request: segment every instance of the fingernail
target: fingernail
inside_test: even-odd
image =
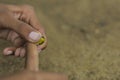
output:
[[[6,55],[9,55],[13,53],[13,51],[7,51]]]
[[[31,32],[30,31],[29,37],[32,41],[36,42],[37,41],[42,37],[40,33],[38,32],[33,32],[35,31]]]

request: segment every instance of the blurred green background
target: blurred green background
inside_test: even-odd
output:
[[[40,69],[44,70],[45,71],[60,72],[69,75],[70,80],[120,80],[120,32],[120,0],[0,0],[1,3],[18,4],[29,4],[33,6],[40,21],[40,22],[44,27],[46,31],[48,39],[48,45],[47,49],[40,53]],[[3,56],[2,53],[2,49],[5,47],[10,45],[9,42],[8,42],[1,40],[0,45],[0,75],[4,75],[13,73],[22,70],[24,66],[24,59],[22,58],[8,57]]]

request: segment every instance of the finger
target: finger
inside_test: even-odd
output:
[[[14,46],[18,47],[22,46],[25,42],[26,41],[22,38],[15,32],[11,30],[7,29],[0,29],[0,38],[11,41],[12,42]]]
[[[41,31],[41,33],[45,33],[44,32],[43,26],[42,28],[37,18],[33,7],[29,5],[23,5],[18,7],[20,7],[20,9],[17,10],[20,10],[21,9],[22,15],[21,13],[20,19],[22,19],[27,23],[28,23],[34,28]]]
[[[39,46],[39,50],[42,50],[45,49],[47,45],[47,38],[46,38],[45,31],[44,31],[44,28],[41,26],[37,18],[35,15],[35,13],[33,9],[31,9],[29,11],[30,14],[26,16],[30,17],[30,20],[28,20],[29,18],[26,17],[25,19],[25,15],[22,15],[21,18],[23,18],[24,21],[28,22],[31,26],[37,30],[42,34],[42,36],[44,36],[45,39],[45,42],[42,45]],[[27,12],[25,14],[27,14]],[[29,22],[28,22],[29,21]]]
[[[42,51],[38,46],[37,49],[38,53],[40,53]]]
[[[22,47],[16,49],[15,53],[14,54],[17,57],[21,56],[21,58],[24,53],[22,53],[23,52]],[[21,54],[22,54],[22,55]]]
[[[38,50],[44,50],[47,46],[47,40],[45,35],[44,39],[45,37],[45,42],[43,44],[39,45],[38,46]]]
[[[25,47],[21,47],[17,48],[14,54],[16,57],[23,57],[27,54],[26,53]]]
[[[45,38],[43,43],[39,45],[37,45],[38,51],[39,53],[42,49],[43,51],[47,46],[47,40],[45,35],[44,39]]]
[[[17,48],[15,47],[8,47],[3,50],[3,54],[7,56],[9,55],[13,55],[13,53],[16,57],[20,57],[18,56],[23,57],[24,57],[26,53],[26,51],[24,47]]]
[[[17,48],[14,54],[17,58],[18,57],[20,56],[21,48]]]
[[[30,7],[27,7],[26,10],[24,10],[24,14],[20,17],[22,18],[34,28],[37,30],[42,34],[42,36],[44,36],[45,40],[44,44],[42,44],[40,47],[41,47],[41,49],[43,49],[46,48],[46,45],[47,45],[47,38],[46,38],[45,31],[44,31],[44,28],[41,26],[35,14],[35,12],[34,9]],[[28,14],[28,15],[25,16],[25,14]],[[30,19],[29,21],[28,19]],[[28,12],[29,12],[29,15]],[[29,17],[31,17],[29,18]],[[26,12],[27,11],[27,12]]]
[[[3,52],[4,55],[10,55],[14,54],[14,53],[16,49],[16,47],[8,47],[4,49]]]
[[[42,28],[37,18],[33,7],[29,5],[13,6],[15,5],[7,5],[7,8],[13,12],[15,17],[18,19],[18,18],[23,21],[24,21],[29,24],[33,27],[38,30],[40,30],[41,33],[44,33],[45,32],[43,28],[43,26]]]
[[[46,37],[45,32],[43,27],[41,25],[36,15],[33,7],[29,6],[23,6],[24,10],[23,8],[23,13],[21,17],[22,19],[23,17],[23,19],[26,23],[30,23],[28,24],[32,26],[32,27],[40,32],[42,36],[44,36],[45,39]],[[29,14],[28,15],[28,13],[29,13]],[[47,39],[46,40],[47,42]]]
[[[31,15],[29,22],[30,25],[37,30],[44,36],[45,36],[45,32],[44,28],[43,28],[38,20],[38,19],[35,14],[34,10],[31,10],[31,14],[30,17]]]
[[[20,53],[20,57],[24,57],[26,55],[26,51],[25,48],[22,47]]]
[[[6,29],[7,30],[3,29],[0,29],[0,39],[7,39],[8,33],[9,35],[10,30]]]
[[[20,21],[22,18],[25,22],[26,20],[26,23],[30,23],[28,22],[31,21],[30,25],[33,25],[35,27],[33,28],[39,29],[38,25],[39,27],[39,23],[36,16],[35,17],[35,12],[33,7],[29,5],[18,5],[20,6],[16,5],[18,6],[14,5],[6,5],[7,9],[13,12],[15,14],[13,14],[16,18],[20,18]],[[31,20],[29,20],[29,19],[30,19]]]
[[[3,15],[2,13],[2,17],[0,21],[1,22],[3,27],[12,29],[13,30],[20,34],[22,37],[31,42],[36,42],[41,38],[41,34],[29,25],[25,23],[14,18],[12,15],[8,14],[7,16],[7,14]]]
[[[36,17],[34,13],[33,13],[32,17],[30,19],[30,24],[31,24],[33,28],[37,29],[42,35],[45,39],[45,42],[41,45],[39,46],[40,50],[42,50],[46,48],[47,44],[47,40],[44,29],[43,28],[39,23],[37,18]]]
[[[45,34],[44,28],[43,28],[35,15],[34,11],[31,15],[30,19],[29,22],[30,20],[30,25],[41,32],[43,34]]]

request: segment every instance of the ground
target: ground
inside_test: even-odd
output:
[[[40,53],[40,69],[44,70],[45,71],[60,72],[69,75],[70,80],[120,80],[120,67],[119,69],[120,63],[120,34],[119,36],[120,28],[120,8],[119,10],[120,4],[119,6],[120,2],[119,0],[0,0],[1,3],[20,4],[29,4],[33,6],[34,6],[37,15],[41,23],[44,27],[46,31],[48,39],[48,45],[47,49]],[[1,40],[0,45],[0,54],[1,52],[0,59],[0,75],[4,75],[13,73],[22,70],[24,66],[24,58],[7,57],[2,55],[2,51],[4,47],[9,46],[10,46],[9,42],[7,42],[3,40]]]

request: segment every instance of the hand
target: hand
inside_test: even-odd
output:
[[[26,51],[25,48],[25,44],[27,41],[32,42],[36,42],[40,39],[42,35],[44,36],[46,41],[41,45],[38,46],[38,51],[40,51],[46,47],[47,41],[44,30],[39,23],[35,15],[35,13],[33,7],[32,7],[28,5],[14,6],[16,5],[8,5],[0,4],[0,38],[8,40],[12,42],[13,44],[13,46],[5,48],[3,51],[4,55],[9,55],[14,53],[15,56],[21,56],[21,57],[25,56]]]
[[[0,80],[68,80],[67,77],[67,76],[61,74],[53,73],[39,72],[38,72],[24,71],[17,74],[13,75],[12,75],[5,77],[7,76],[0,78]]]

